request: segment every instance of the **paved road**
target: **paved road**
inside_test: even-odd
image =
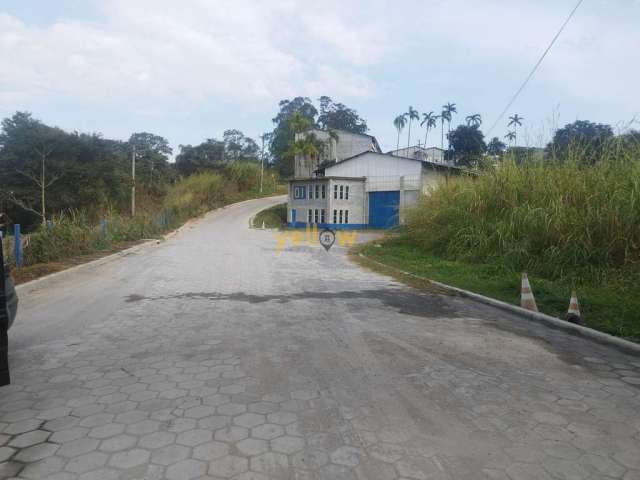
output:
[[[273,232],[247,229],[248,218],[275,199],[245,202],[208,215],[165,242],[107,264],[94,271],[79,273],[22,298],[21,316],[10,334],[13,385],[0,390],[0,477],[58,480],[133,479],[375,479],[640,479],[640,360],[576,337],[509,316],[503,312],[459,298],[418,292],[351,264],[341,249],[302,245],[277,252]]]

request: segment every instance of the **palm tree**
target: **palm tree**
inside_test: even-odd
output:
[[[457,112],[456,104],[448,102],[448,103],[443,106],[443,116],[446,112],[445,119],[447,120],[448,124],[448,133],[450,133],[450,124],[452,119],[452,115]]]
[[[451,113],[449,112],[445,109],[443,109],[439,117],[441,121],[441,149],[444,150],[444,122],[446,121],[450,122],[452,117],[451,118]]]
[[[468,126],[472,126],[479,127],[482,123],[482,119],[480,114],[473,114],[466,117],[466,121]]]
[[[522,126],[522,120],[524,120],[524,118],[519,116],[517,113],[509,117],[509,121],[508,126],[513,126],[514,128],[513,132],[514,134],[514,145],[517,145],[517,128],[518,126]]]
[[[397,143],[397,150],[399,150],[399,141],[401,132],[404,128],[406,124],[406,114],[400,114],[402,115],[398,115],[394,120],[393,123],[398,132]]]
[[[509,142],[510,144],[517,138],[516,133],[515,131],[509,131],[505,136],[505,137]]]
[[[410,140],[411,126],[412,120],[419,120],[419,112],[416,110],[411,106],[409,106],[408,110],[404,115],[408,118],[409,122],[408,129],[408,139],[407,148],[409,148],[410,144]]]
[[[427,137],[430,129],[436,127],[439,116],[435,115],[433,111],[427,113],[423,113],[423,119],[420,124],[421,126],[426,125],[425,140],[424,144],[426,149],[427,143]]]

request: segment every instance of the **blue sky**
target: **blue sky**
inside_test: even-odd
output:
[[[18,110],[28,110],[44,121],[72,131],[101,132],[108,137],[126,139],[133,131],[149,131],[168,137],[173,147],[220,136],[225,128],[238,128],[254,138],[271,129],[278,101],[286,97],[327,95],[358,110],[385,149],[395,148],[396,134],[391,120],[410,105],[421,111],[438,111],[446,101],[457,103],[459,113],[452,123],[463,122],[466,114],[481,113],[487,131],[573,7],[576,0],[438,0],[394,1],[328,0],[321,2],[226,0],[56,0],[3,0],[0,11],[0,116],[5,117]],[[586,0],[510,113],[518,113],[525,118],[525,129],[518,137],[532,146],[546,142],[553,127],[579,119],[610,123],[621,129],[640,114],[640,63],[637,56],[640,49],[640,0]],[[505,118],[491,134],[502,136],[508,131]],[[438,144],[436,134],[428,142]]]

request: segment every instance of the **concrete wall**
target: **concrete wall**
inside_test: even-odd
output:
[[[399,156],[417,159],[441,164],[444,163],[444,150],[436,147],[430,147],[426,148],[418,146],[411,146],[388,152],[390,155]]]
[[[325,224],[333,224],[333,210],[343,210],[343,224],[346,224],[344,211],[348,210],[348,225],[359,227],[366,223],[365,214],[367,208],[364,181],[357,179],[335,179],[327,177],[320,179],[293,181],[289,183],[289,192],[287,218],[288,223],[292,224],[292,209],[296,210],[296,227],[308,222],[308,210],[313,210],[312,223],[315,223],[315,209],[319,210],[318,223],[322,225],[320,210],[325,210]],[[295,186],[304,186],[306,194],[304,199],[294,199]],[[323,184],[326,188],[325,198],[315,198],[315,188],[318,184],[320,193]],[[310,199],[308,193],[309,187],[314,189],[314,198]],[[338,196],[334,199],[334,186],[338,186]],[[349,199],[346,198],[346,186],[349,186]],[[340,200],[340,186],[342,186],[343,198]],[[338,215],[337,222],[341,222]]]
[[[338,130],[334,131],[337,136],[337,139],[332,138],[327,131],[319,129],[312,129],[311,131],[296,134],[296,140],[304,139],[307,134],[312,133],[321,141],[324,143],[325,147],[318,158],[311,158],[307,156],[297,155],[294,161],[294,178],[305,178],[312,177],[314,171],[318,168],[320,164],[326,161],[340,161],[366,151],[370,151],[378,149],[377,144],[371,136],[365,135],[355,134]]]
[[[421,162],[414,160],[398,157],[386,154],[366,153],[358,157],[326,168],[325,175],[330,176],[367,177],[367,191],[396,191],[400,190],[400,177],[403,176],[407,177],[407,182],[411,177],[419,190],[421,170]]]
[[[336,210],[349,210],[349,215],[348,224],[362,225],[367,223],[367,198],[365,188],[365,182],[361,180],[332,179],[329,184],[331,193],[329,203],[329,209],[331,214],[330,223],[333,223],[333,211]],[[346,199],[344,193],[347,186],[349,187],[349,198]],[[340,187],[343,186],[343,198],[340,200]],[[338,194],[336,199],[336,186],[338,187],[337,192]]]

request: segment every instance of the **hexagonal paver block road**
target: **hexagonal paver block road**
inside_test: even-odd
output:
[[[0,387],[0,478],[63,480],[218,480],[307,479],[407,480],[640,479],[640,358],[456,296],[415,290],[354,265],[338,244],[328,252],[316,244],[288,242],[280,253],[274,231],[248,229],[249,219],[264,207],[283,201],[277,198],[250,201],[225,208],[196,220],[165,241],[144,246],[89,269],[71,272],[35,289],[22,290],[19,316],[9,335],[12,385]],[[359,233],[362,240],[375,234]]]

